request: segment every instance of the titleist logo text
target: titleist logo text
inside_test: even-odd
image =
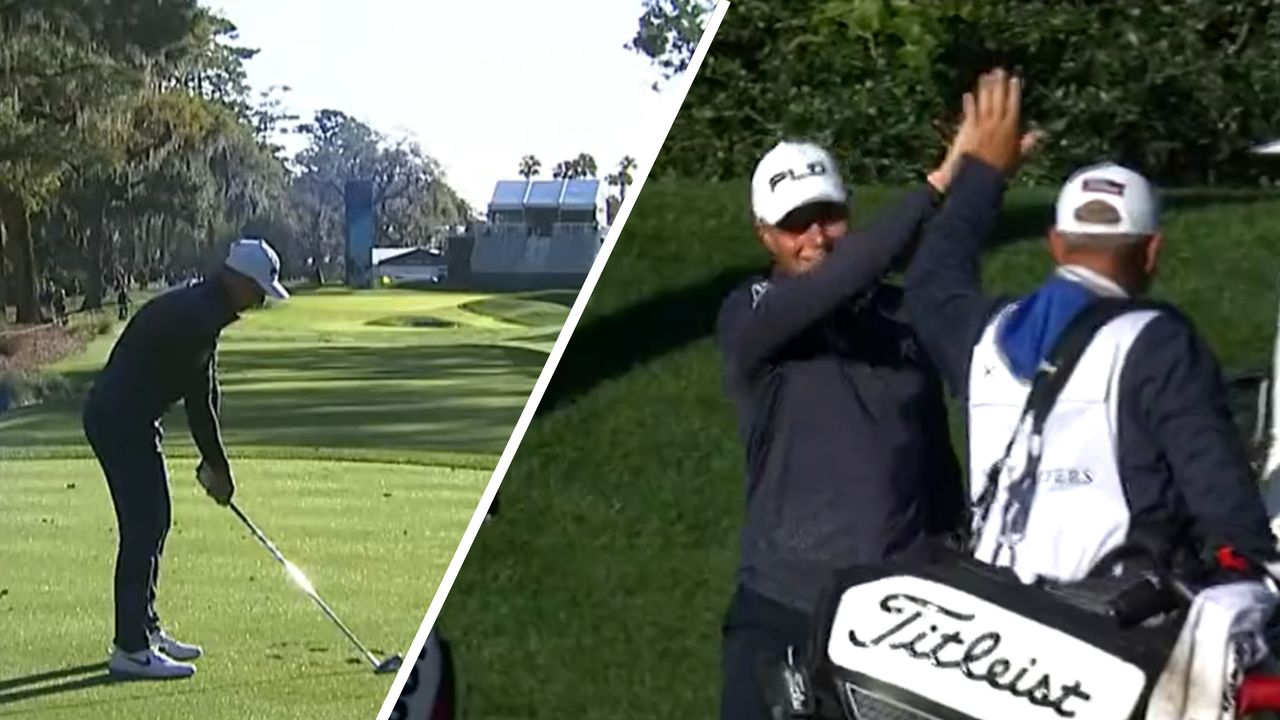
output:
[[[981,631],[972,625],[976,615],[951,610],[924,598],[903,593],[885,595],[878,606],[886,614],[903,618],[872,637],[864,638],[855,629],[849,632],[849,640],[859,648],[881,647],[902,653],[940,669],[959,672],[968,679],[1023,700],[1036,707],[1049,708],[1060,717],[1073,718],[1078,710],[1068,706],[1074,702],[1087,703],[1092,699],[1079,680],[1063,683],[1051,677],[1048,671],[1037,670],[1038,660],[1034,657],[1021,660],[998,655],[1003,636],[997,631]]]

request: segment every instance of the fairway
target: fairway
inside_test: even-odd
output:
[[[503,517],[478,536],[442,615],[441,628],[453,640],[461,677],[461,703],[468,720],[581,717],[606,718],[715,717],[719,694],[721,622],[733,588],[744,494],[743,452],[736,436],[735,416],[723,395],[718,354],[711,336],[720,302],[733,286],[764,266],[766,258],[751,234],[742,185],[664,180],[646,184],[503,484]],[[1169,197],[1165,249],[1156,294],[1183,304],[1230,370],[1268,366],[1274,336],[1280,274],[1279,200],[1275,194],[1186,191]],[[1035,286],[1051,269],[1041,238],[1052,220],[1053,190],[1012,190],[986,270],[990,287],[1017,293]],[[902,190],[859,187],[854,194],[855,225],[867,220],[867,212],[902,194]]]
[[[221,354],[224,438],[237,476],[237,502],[289,559],[301,567],[339,616],[379,656],[406,651],[568,309],[562,303],[536,296],[493,296],[446,292],[326,290],[299,294],[288,303],[248,314],[224,333]],[[0,536],[0,716],[94,718],[182,717],[223,718],[373,717],[394,676],[374,676],[338,630],[282,574],[279,567],[230,514],[210,501],[194,481],[195,452],[180,409],[165,420],[175,517],[161,583],[160,614],[175,634],[206,646],[194,679],[162,684],[105,682],[104,662],[111,637],[111,573],[115,552],[116,524],[103,479],[79,432],[79,402],[61,402],[0,414],[0,509],[5,521]],[[84,387],[104,360],[114,336],[105,337],[53,368]],[[484,313],[468,307],[492,302]],[[443,321],[423,327],[422,317]]]

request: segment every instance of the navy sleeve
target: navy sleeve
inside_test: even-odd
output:
[[[1171,309],[1150,322],[1133,343],[1122,375],[1120,390],[1125,406],[1135,407],[1170,468],[1175,485],[1194,520],[1197,535],[1209,550],[1224,544],[1268,557],[1276,547],[1259,489],[1251,477],[1246,449],[1230,411],[1225,384],[1216,357],[1188,320]]]
[[[747,293],[722,307],[717,332],[729,376],[742,378],[755,376],[787,342],[846,301],[874,286],[888,269],[892,261],[906,250],[933,209],[936,192],[927,186],[914,191],[867,229],[850,233],[837,241],[828,257],[811,271],[800,275],[770,280],[767,290],[755,301]]]
[[[230,466],[221,437],[219,418],[221,394],[217,376],[216,345],[210,353],[202,371],[196,375],[184,399],[184,404],[191,433],[204,462],[218,469],[226,470]]]
[[[1004,187],[1004,176],[994,168],[966,156],[953,180],[948,197],[941,210],[925,227],[921,244],[906,274],[906,305],[914,329],[954,396],[966,396],[969,366],[972,350],[1000,301],[982,294],[980,256],[983,243],[991,234],[999,215]]]

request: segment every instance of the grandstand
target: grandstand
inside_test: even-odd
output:
[[[449,239],[449,283],[494,290],[579,287],[589,272],[607,231],[602,183],[596,179],[573,179],[569,180],[504,180],[496,183],[485,222],[473,224],[466,233]]]

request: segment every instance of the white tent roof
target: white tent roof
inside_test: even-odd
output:
[[[372,261],[375,266],[394,258],[411,253],[420,248],[414,247],[382,248],[376,247],[372,249]]]
[[[1253,152],[1257,154],[1270,155],[1280,155],[1280,140],[1276,140],[1259,146],[1253,149]]]

